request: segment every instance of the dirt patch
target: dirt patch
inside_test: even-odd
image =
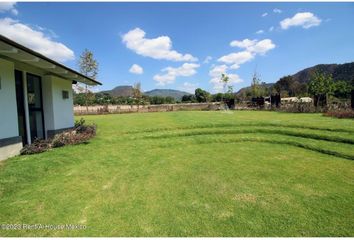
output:
[[[248,202],[252,202],[252,203],[256,202],[257,199],[255,195],[246,193],[241,193],[243,194],[236,194],[233,198],[233,200],[237,201]]]

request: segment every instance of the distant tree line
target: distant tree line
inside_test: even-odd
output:
[[[133,105],[162,104],[169,104],[176,103],[176,100],[172,97],[151,96],[141,95],[141,97],[137,98],[133,96],[129,97],[118,97],[112,96],[107,93],[90,93],[90,94],[82,93],[73,93],[74,99],[74,105],[83,105],[81,106],[88,105],[105,105],[109,104],[116,105]]]
[[[221,102],[247,102],[253,99],[277,95],[281,97],[301,97],[308,96],[313,97],[316,106],[319,105],[323,106],[329,101],[333,102],[340,101],[347,101],[351,98],[351,94],[354,89],[354,77],[349,79],[347,75],[336,73],[336,81],[333,80],[333,74],[323,71],[317,69],[309,75],[309,81],[298,81],[292,76],[285,76],[281,78],[274,84],[269,84],[262,82],[256,73],[254,73],[250,87],[243,89],[237,93],[233,93],[233,87],[228,85],[229,79],[226,74],[222,74],[221,81],[224,89],[224,93],[220,93],[212,94],[207,91],[200,88],[195,89],[194,94],[189,94],[185,95],[180,99],[176,99],[172,97],[154,96],[150,96],[144,95],[140,88],[140,83],[136,83],[133,87],[133,92],[132,96],[126,97],[116,97],[112,96],[108,93],[95,93],[88,91],[81,93],[74,93],[74,105],[104,105],[108,104],[121,105],[134,105],[188,103]],[[341,80],[340,76],[347,76],[345,79]]]
[[[283,98],[288,97],[302,97],[309,96],[315,99],[315,104],[323,105],[329,100],[333,102],[338,101],[345,101],[351,99],[351,91],[354,90],[354,80],[342,80],[338,79],[334,82],[332,74],[317,70],[311,74],[308,83],[296,81],[292,76],[285,76],[279,79],[276,83],[272,85],[261,82],[255,75],[253,78],[251,87],[245,89],[235,96],[237,101],[249,101],[253,98],[262,97],[278,94]]]
[[[151,104],[155,105],[162,104],[187,103],[195,103],[216,102],[220,102],[224,100],[230,99],[234,99],[234,94],[229,92],[227,93],[222,93],[212,94],[207,91],[200,88],[196,89],[194,94],[185,95],[179,100],[169,96],[165,97],[161,96],[148,96],[143,94],[136,89],[140,87],[138,86],[134,85],[133,96],[125,97],[116,97],[112,96],[108,93],[95,93],[91,92],[87,93],[74,93],[74,105],[105,105],[109,104],[116,105],[146,105]]]

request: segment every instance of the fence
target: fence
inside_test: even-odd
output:
[[[123,113],[146,112],[160,112],[177,111],[186,110],[184,111],[193,110],[218,110],[222,107],[220,102],[216,102],[212,103],[196,103],[174,104],[148,105],[107,105],[83,106],[74,106],[74,115],[101,114],[105,114],[112,113],[119,114]]]

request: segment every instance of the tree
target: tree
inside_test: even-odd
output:
[[[208,102],[210,99],[210,93],[200,88],[196,88],[198,89],[195,89],[195,96],[197,101],[200,102]]]
[[[85,100],[86,98],[84,93],[75,93],[75,90],[73,93],[73,101],[74,105],[79,105],[84,106],[86,101]]]
[[[279,94],[283,92],[287,92],[287,95],[291,95],[288,93],[290,92],[289,89],[290,89],[293,82],[293,80],[292,76],[288,75],[281,78],[275,83],[274,87]]]
[[[138,107],[139,110],[139,106],[142,102],[141,100],[142,96],[141,89],[141,84],[142,83],[138,82],[134,84],[133,89],[133,98],[136,100]]]
[[[196,102],[196,100],[195,95],[189,94],[187,95],[183,95],[181,101],[183,102],[187,102],[191,103]]]
[[[316,106],[320,106],[318,105],[323,101],[327,102],[328,96],[328,95],[333,93],[334,87],[332,76],[331,74],[324,73],[317,71],[311,76],[311,79],[308,85],[309,92],[314,95],[317,99]]]
[[[229,81],[230,81],[230,79],[227,75],[223,73],[221,76],[221,79],[220,80],[223,84],[223,88],[224,94],[222,100],[223,104],[224,102],[225,108],[226,110],[226,104],[224,96],[226,95]]]
[[[352,88],[351,84],[345,81],[336,81],[334,84],[334,96],[338,98],[344,99],[348,99],[350,97]]]
[[[223,73],[221,76],[221,79],[220,79],[223,84],[223,88],[225,94],[226,93],[229,81],[230,81],[230,79],[227,75]]]
[[[93,79],[96,79],[98,72],[98,63],[94,58],[93,53],[87,49],[85,49],[81,55],[78,64],[80,73],[81,73],[86,76]],[[92,97],[92,92],[88,89],[88,85],[86,84],[85,83],[85,87],[80,86],[78,83],[77,87],[80,92],[84,89],[85,97],[85,104],[87,109],[88,107],[88,102],[90,97]]]
[[[168,104],[172,104],[176,102],[175,100],[176,99],[170,96],[166,96],[168,97],[165,97],[165,103]]]
[[[161,104],[172,104],[176,102],[175,98],[174,98],[170,96],[165,97],[161,96],[151,96],[153,97],[149,97],[149,100],[150,104],[158,105]]]
[[[214,94],[212,97],[212,101],[214,102],[218,102],[222,101],[223,97],[223,93],[216,93],[218,94]]]
[[[252,96],[254,97],[258,97],[260,93],[259,90],[259,86],[260,80],[258,76],[256,71],[255,71],[252,78],[251,88]]]

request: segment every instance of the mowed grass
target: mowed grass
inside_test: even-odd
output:
[[[0,224],[82,224],[87,226],[85,230],[0,230],[0,236],[354,236],[354,121],[324,117],[319,114],[296,114],[250,111],[237,111],[230,114],[219,112],[179,112],[90,116],[85,116],[86,121],[98,124],[98,135],[88,144],[59,148],[42,154],[16,157],[0,163]]]

